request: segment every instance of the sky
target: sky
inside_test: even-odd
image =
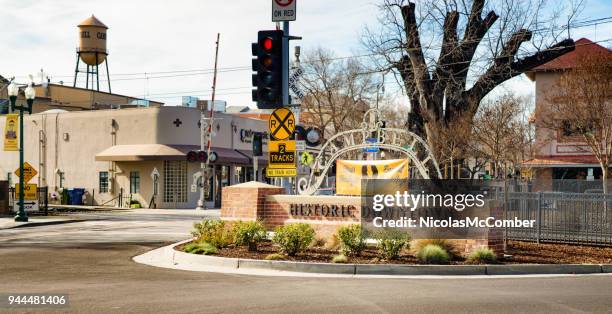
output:
[[[225,100],[232,106],[254,105],[251,101],[251,43],[256,40],[258,30],[276,28],[271,21],[271,0],[128,0],[108,0],[96,1],[74,0],[0,0],[0,42],[4,43],[0,55],[0,75],[7,77],[15,76],[18,82],[26,83],[28,73],[38,77],[41,70],[54,81],[72,85],[76,60],[75,48],[78,44],[77,24],[93,14],[108,26],[107,41],[109,53],[108,62],[113,93],[142,97],[174,105],[180,104],[182,96],[196,96],[202,99],[210,99],[216,35],[220,32],[219,69],[216,99]],[[291,23],[291,34],[304,38],[291,43],[301,45],[303,52],[319,46],[331,49],[338,57],[364,54],[360,39],[365,25],[376,25],[377,0],[297,0],[297,20]],[[612,0],[587,0],[581,19],[612,16]],[[572,34],[575,39],[586,37],[596,40],[612,38],[612,23],[578,30]],[[508,89],[523,94],[533,94],[534,84],[523,76],[509,81],[494,92],[499,93]]]

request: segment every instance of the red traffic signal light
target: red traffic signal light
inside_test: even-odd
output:
[[[269,37],[265,37],[262,42],[263,48],[265,51],[269,51],[272,50],[273,46],[273,39]]]
[[[214,163],[217,159],[217,155],[215,152],[211,152],[210,156],[208,154],[206,151],[189,151],[187,154],[187,161],[190,162],[201,162],[203,163],[209,161]]]
[[[258,109],[274,109],[282,106],[282,82],[283,78],[282,73],[283,56],[282,51],[284,36],[283,30],[271,30],[269,31],[259,31],[257,43],[252,44],[252,53],[255,58],[252,61],[252,69],[255,73],[252,78],[252,83],[255,88],[252,93],[253,101],[257,102]]]
[[[197,152],[195,151],[189,151],[187,154],[187,161],[190,162],[196,162],[198,159]]]
[[[208,156],[207,152],[203,151],[199,151],[198,154],[198,160],[201,162],[206,162],[208,158]]]

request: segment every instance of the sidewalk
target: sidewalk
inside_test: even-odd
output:
[[[28,222],[15,222],[13,216],[2,216],[0,219],[0,230],[22,227],[39,226],[57,224],[68,223],[74,221],[79,221],[74,219],[67,216],[59,216],[47,217],[43,216],[27,217],[29,218]]]

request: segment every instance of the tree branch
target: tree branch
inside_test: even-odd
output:
[[[513,77],[521,74],[536,67],[552,60],[562,55],[575,49],[575,45],[573,39],[567,39],[556,44],[547,49],[538,52],[528,57],[512,62],[516,55],[521,44],[525,41],[530,39],[531,33],[528,31],[522,30],[512,35],[502,52],[502,55],[498,56],[492,66],[479,79],[470,90],[464,92],[468,99],[468,103],[471,107],[468,111],[475,112],[477,108],[478,101],[488,94],[494,87]]]

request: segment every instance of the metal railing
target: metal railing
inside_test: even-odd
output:
[[[507,232],[508,239],[541,242],[552,242],[612,246],[612,194],[561,193],[557,192],[508,192],[508,205],[506,217],[510,219],[535,220],[534,228],[509,228]],[[503,200],[503,193],[501,193],[499,198]]]

